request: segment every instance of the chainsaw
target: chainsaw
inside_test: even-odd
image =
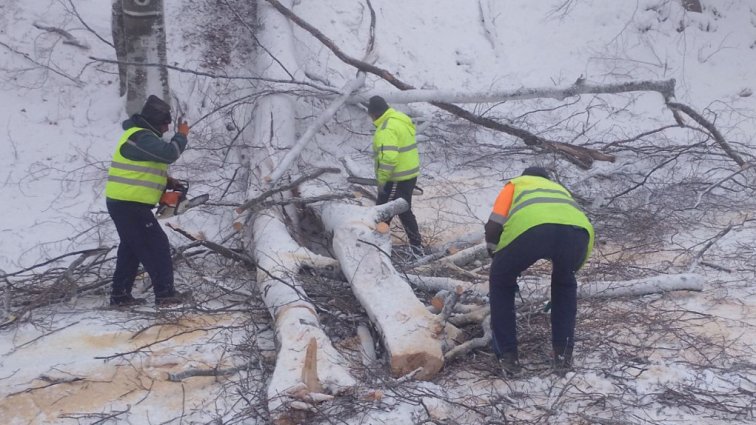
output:
[[[162,219],[167,218],[184,213],[189,209],[205,203],[209,200],[209,194],[205,194],[189,199],[187,196],[189,185],[188,181],[181,180],[177,180],[178,186],[174,188],[165,190],[161,197],[156,214],[157,218]]]

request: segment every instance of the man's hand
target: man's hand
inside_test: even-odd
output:
[[[185,137],[187,137],[189,132],[189,126],[187,122],[181,117],[178,122],[177,132]]]

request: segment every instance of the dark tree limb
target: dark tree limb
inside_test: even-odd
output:
[[[255,269],[257,266],[253,260],[246,256],[236,252],[222,245],[210,241],[199,239],[187,231],[169,222],[166,226],[192,241],[194,241],[207,248],[227,258],[240,262],[251,269]]]
[[[514,136],[522,140],[528,146],[558,153],[582,168],[588,169],[595,160],[614,161],[614,156],[583,147],[548,140],[529,132],[529,131],[474,114],[453,104],[442,102],[430,102],[432,105],[473,123]],[[331,40],[320,31],[302,19],[276,0],[265,0],[286,17],[316,38],[334,53],[339,59],[361,71],[375,75],[380,77],[401,90],[415,89],[415,87],[400,80],[389,71],[363,61],[354,58],[346,54]]]
[[[673,110],[681,111],[690,117],[709,132],[717,143],[728,156],[732,159],[742,168],[747,166],[747,162],[742,159],[742,158],[729,144],[713,123],[710,122],[692,108],[684,104],[675,102],[668,102],[667,106]]]

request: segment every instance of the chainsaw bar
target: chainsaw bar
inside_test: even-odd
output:
[[[201,205],[205,203],[209,200],[209,194],[204,194],[198,196],[191,199],[180,202],[176,207],[165,207],[161,206],[156,214],[159,219],[163,219],[171,217],[182,214],[188,210],[197,206]]]

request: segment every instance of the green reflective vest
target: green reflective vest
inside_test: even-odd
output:
[[[590,255],[593,247],[594,237],[594,229],[588,219],[573,199],[570,193],[562,186],[545,178],[532,176],[520,176],[511,180],[515,187],[509,212],[503,224],[503,230],[496,251],[500,250],[530,228],[543,224],[559,224],[577,226],[585,229],[589,234],[589,243],[584,262]]]
[[[137,202],[152,205],[157,204],[167,184],[168,164],[154,161],[133,161],[122,156],[120,152],[122,145],[128,141],[130,136],[138,131],[147,129],[137,127],[132,127],[125,131],[121,137],[116,148],[109,171],[105,191],[107,198],[117,200]]]
[[[373,148],[377,182],[382,185],[389,181],[405,181],[418,176],[420,169],[419,155],[415,138],[415,126],[407,115],[390,107],[381,117],[374,121],[376,131],[373,140]]]

